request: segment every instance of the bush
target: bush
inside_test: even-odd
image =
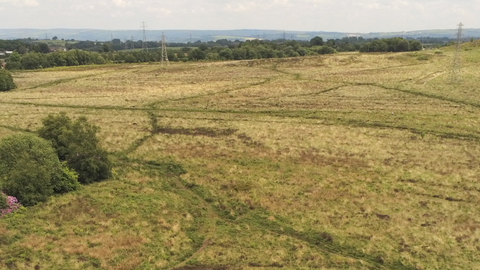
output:
[[[329,46],[322,46],[317,52],[317,53],[322,55],[327,54],[333,54],[335,53],[335,49]]]
[[[73,169],[78,173],[78,182],[85,184],[101,181],[108,178],[111,173],[111,164],[107,156],[107,152],[100,147],[96,134],[99,128],[88,123],[86,117],[81,117],[74,122],[63,112],[58,115],[50,115],[43,120],[43,126],[39,131],[39,136],[50,141],[58,153],[58,158],[62,161],[66,161],[68,166]]]
[[[18,70],[22,68],[21,63],[19,62],[8,61],[6,64],[5,68],[9,70]]]
[[[69,169],[67,166],[66,162],[62,162],[62,166],[58,172],[58,173],[53,176],[52,181],[52,187],[55,193],[66,193],[77,190],[80,188],[80,184],[78,181],[78,174],[74,171]]]
[[[24,134],[4,138],[0,143],[0,182],[2,190],[8,194],[17,198],[26,206],[33,205],[39,202],[45,201],[48,197],[54,193],[51,181],[52,177],[57,173],[61,165],[54,150],[49,142],[36,136],[29,134]]]
[[[137,61],[137,60],[133,55],[129,54],[125,57],[125,62],[128,63],[136,63]]]
[[[4,193],[0,193],[0,210],[6,209],[10,206],[9,205],[7,202],[7,197]]]
[[[13,80],[11,73],[4,69],[0,69],[0,91],[6,91],[17,88]]]
[[[39,136],[51,142],[54,149],[56,150],[58,157],[61,161],[65,161],[67,159],[68,149],[68,143],[67,138],[64,138],[64,133],[65,133],[72,129],[72,123],[71,118],[67,117],[65,113],[61,113],[57,116],[49,115],[42,120],[43,126],[39,131]]]

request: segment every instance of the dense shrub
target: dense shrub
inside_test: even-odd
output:
[[[43,53],[39,52],[32,51],[22,56],[21,61],[21,65],[23,69],[34,69],[45,68],[49,66],[47,59],[47,55]]]
[[[53,147],[56,151],[59,159],[63,161],[67,160],[68,148],[68,143],[67,139],[64,134],[71,130],[72,123],[71,118],[67,117],[65,113],[61,113],[58,115],[49,115],[42,121],[43,125],[39,131],[39,136],[47,140],[51,141]]]
[[[8,71],[4,69],[0,69],[0,91],[9,91],[7,90],[15,89],[16,87],[15,83],[14,83],[12,75]]]
[[[79,117],[76,121],[72,121],[64,112],[58,115],[50,115],[43,120],[43,126],[39,131],[40,137],[51,141],[58,154],[59,160],[67,162],[68,167],[74,169],[78,174],[78,182],[85,184],[101,181],[108,178],[111,173],[111,164],[107,156],[107,152],[100,147],[96,134],[99,128],[89,123],[85,117]]]
[[[322,54],[320,55],[327,54],[333,54],[335,53],[335,49],[329,46],[325,46],[327,45],[323,46],[318,50],[318,54]]]
[[[74,171],[68,168],[66,162],[62,162],[62,166],[58,172],[58,173],[54,175],[51,181],[52,183],[52,187],[55,193],[67,193],[73,191],[78,190],[80,186],[80,184],[78,181],[78,174]]]
[[[22,66],[20,62],[18,62],[8,61],[6,64],[6,69],[11,70],[18,70],[22,68]]]
[[[0,179],[1,189],[8,194],[17,198],[26,206],[33,205],[39,202],[45,201],[48,197],[54,193],[51,180],[61,167],[61,165],[54,150],[49,142],[36,136],[29,134],[23,134],[4,138],[0,143]]]
[[[0,193],[0,209],[5,209],[9,207],[8,203],[7,202],[7,197],[4,193]]]
[[[409,41],[402,38],[397,37],[393,38],[374,40],[370,42],[364,43],[359,49],[360,52],[396,52],[417,51],[422,50],[423,46],[419,41],[413,40]]]

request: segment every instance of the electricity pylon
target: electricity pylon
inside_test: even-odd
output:
[[[146,26],[145,22],[142,22],[143,31],[142,48],[143,50],[147,50],[148,51],[147,39],[146,34]]]
[[[169,64],[169,62],[167,52],[166,39],[164,33],[162,32],[161,50],[161,65],[163,66],[165,62],[168,66]]]
[[[450,73],[450,78],[449,78],[451,83],[454,84],[458,83],[460,79],[460,75],[461,63],[460,57],[461,47],[461,43],[463,32],[463,26],[464,26],[461,22],[458,26],[457,36],[456,49],[454,58],[452,66]]]

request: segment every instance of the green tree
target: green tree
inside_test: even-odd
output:
[[[20,46],[16,49],[16,53],[17,52],[22,55],[26,53],[27,53],[27,49],[26,46],[22,45]]]
[[[188,52],[192,51],[192,49],[188,47],[183,47],[179,50],[185,53],[190,53]]]
[[[371,43],[370,48],[370,52],[385,52],[389,51],[389,45],[387,41],[383,39],[381,40],[375,40]],[[394,50],[395,45],[392,45],[392,50]]]
[[[24,55],[23,56],[21,60],[21,64],[23,69],[37,69],[42,68],[47,66],[46,55],[42,53],[35,52],[31,52]]]
[[[323,41],[322,37],[317,36],[313,38],[310,41],[310,45],[313,46],[322,46],[324,45],[324,41]]]
[[[335,49],[329,46],[323,46],[318,50],[318,54],[322,54],[320,55],[327,54],[333,54],[335,53]]]
[[[360,47],[359,51],[362,52],[370,52],[371,42],[367,42],[365,43]]]
[[[175,51],[171,50],[169,50],[168,49],[167,54],[169,61],[173,61],[175,62],[179,61],[179,59],[176,54]]]
[[[398,38],[393,38],[384,40],[388,45],[388,51],[393,52],[401,52],[410,51],[410,45],[408,41],[402,38],[396,37]]]
[[[413,51],[419,51],[423,49],[423,46],[421,42],[416,40],[413,40],[409,41],[410,45],[410,50]]]
[[[110,45],[108,43],[104,43],[102,46],[102,51],[105,52],[109,52],[111,49]]]
[[[52,53],[47,55],[47,61],[49,64],[49,66],[65,66],[67,65],[67,61],[65,52],[59,51]]]
[[[233,60],[233,54],[231,49],[227,48],[224,49],[219,52],[220,57],[221,57],[225,60]]]
[[[210,52],[206,54],[206,59],[210,61],[220,61],[221,59],[220,55],[218,54],[220,53]]]
[[[325,45],[332,47],[335,47],[336,43],[334,39],[328,39]]]
[[[0,69],[0,91],[6,91],[17,88],[13,80],[11,73],[4,69]]]
[[[4,138],[0,143],[0,179],[1,189],[11,196],[16,197],[22,204],[27,206],[37,204],[35,203],[46,201],[48,197],[54,193],[51,180],[58,171],[61,165],[54,150],[49,142],[34,135],[30,134],[23,134]]]
[[[205,52],[206,51],[208,50],[208,46],[204,43],[202,43],[199,47],[200,50]]]
[[[14,62],[21,62],[21,60],[22,56],[17,52],[16,51],[11,54],[10,55],[8,59],[9,61]]]
[[[137,61],[137,59],[132,54],[128,54],[127,56],[126,54],[125,61],[127,63],[136,63]]]
[[[99,128],[89,123],[85,117],[79,117],[76,121],[72,121],[64,112],[57,115],[50,115],[43,119],[43,127],[39,129],[39,136],[50,141],[57,152],[59,159],[67,162],[68,167],[74,169],[78,174],[78,182],[85,184],[101,181],[108,178],[111,173],[111,163],[108,158],[107,152],[100,147],[98,138],[95,136]]]
[[[66,115],[67,114],[63,112],[55,116],[51,114],[42,120],[43,127],[38,130],[39,136],[50,141],[53,147],[56,151],[58,158],[62,161],[66,161],[69,151],[68,146],[70,145],[66,137],[65,139],[64,133],[65,133],[72,129],[72,120]]]
[[[53,191],[56,193],[67,193],[73,191],[74,191],[80,188],[80,184],[78,181],[78,175],[75,171],[68,168],[67,163],[62,161],[60,170],[55,174],[51,180]]]
[[[49,48],[48,44],[44,43],[38,43],[33,46],[33,50],[36,52],[43,53],[48,53],[50,52],[50,48]]]
[[[0,193],[0,210],[2,209],[6,209],[10,206],[9,205],[7,202],[7,196],[1,192]]]
[[[206,53],[203,51],[197,48],[198,49],[194,49],[191,53],[190,52],[188,57],[189,59],[190,60],[204,60],[206,57]]]
[[[283,51],[286,57],[295,57],[299,56],[299,53],[295,51],[295,50],[292,46],[288,46],[284,48]]]

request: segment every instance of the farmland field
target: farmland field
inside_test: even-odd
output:
[[[0,93],[0,137],[37,130],[47,114],[62,112],[73,118],[84,115],[101,129],[99,135],[115,166],[113,179],[83,187],[80,191],[51,198],[46,202],[0,219],[0,269],[383,269],[480,269],[480,87],[480,45],[468,44],[462,49],[462,70],[458,84],[448,83],[453,54],[451,50],[388,54],[360,54],[354,53],[299,58],[203,63],[173,63],[163,67],[156,64],[75,67],[13,73],[18,90]]]

